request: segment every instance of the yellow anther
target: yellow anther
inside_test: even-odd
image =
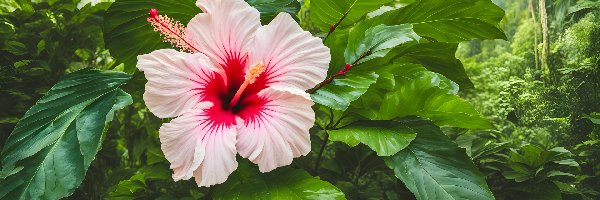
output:
[[[250,84],[254,83],[257,77],[265,71],[265,67],[263,62],[262,61],[258,61],[258,62],[249,67],[246,71],[245,79],[247,82],[248,80]]]
[[[245,79],[244,83],[242,84],[230,102],[230,106],[232,107],[236,105],[240,98],[243,92],[246,88],[249,85],[255,82],[257,77],[265,71],[265,66],[263,62],[260,61],[252,65],[246,70]]]

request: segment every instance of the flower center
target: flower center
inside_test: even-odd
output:
[[[247,86],[255,82],[256,78],[265,71],[265,67],[263,62],[259,61],[251,66],[246,70],[245,77],[244,75],[245,80],[241,86],[239,88],[232,99],[229,104],[230,107],[234,107],[236,105]]]

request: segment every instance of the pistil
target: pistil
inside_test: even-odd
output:
[[[230,107],[234,107],[238,102],[240,98],[247,86],[255,82],[257,77],[265,71],[265,67],[263,62],[259,61],[251,66],[246,70],[245,80],[244,82],[237,91],[235,95],[231,101],[230,102]]]

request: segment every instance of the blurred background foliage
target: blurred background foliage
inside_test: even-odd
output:
[[[538,1],[512,0],[493,0],[507,12],[502,24],[509,40],[473,41],[460,44],[457,55],[462,61],[475,87],[458,93],[494,123],[494,129],[486,131],[468,131],[457,128],[446,128],[442,130],[464,149],[487,179],[489,185],[497,199],[597,199],[600,195],[600,60],[600,2],[596,0],[547,0],[546,5],[548,22],[549,54],[544,58],[540,55],[543,50]],[[105,47],[102,24],[111,1],[83,0],[5,0],[0,3],[0,129],[0,149],[20,117],[64,74],[87,67],[122,70],[123,66],[116,63]],[[142,100],[144,78],[139,72],[122,89],[133,96],[134,104],[119,112],[111,123],[101,150],[92,164],[82,185],[69,199],[199,199],[215,192],[205,188],[198,189],[192,181],[173,182],[158,141],[158,129],[162,121],[149,112]],[[349,199],[412,199],[413,195],[374,152],[362,144],[353,148],[341,143],[333,143],[325,150],[322,167],[318,173],[313,170],[317,151],[295,160],[293,166],[310,171],[342,189]],[[304,0],[298,17],[304,29],[317,32],[319,28],[308,20],[308,0]],[[312,137],[314,149],[319,149],[322,133],[316,130]],[[547,59],[547,68],[540,63],[542,59]]]

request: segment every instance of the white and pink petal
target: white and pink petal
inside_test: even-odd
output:
[[[180,52],[172,49],[162,49],[143,55],[138,56],[137,68],[144,73],[147,80],[143,97],[147,106],[152,113],[161,118],[166,118],[179,116],[188,110],[197,107],[198,103],[203,99],[203,92],[204,88],[214,77],[218,73],[223,73],[221,68],[214,66],[205,55],[198,53],[193,54]]]
[[[242,157],[247,158],[258,165],[261,172],[267,172],[279,167],[291,164],[293,158],[305,155],[310,152],[310,140],[309,129],[313,126],[315,115],[311,107],[313,103],[308,94],[302,90],[295,88],[288,88],[273,87],[265,89],[258,93],[259,97],[265,101],[256,114],[249,116],[242,116],[237,119],[237,140],[236,147],[238,152]]]
[[[249,48],[250,42],[254,36],[256,29],[260,27],[260,13],[254,8],[244,1],[240,0],[198,0],[195,4],[205,12],[197,15],[189,22],[187,27],[189,35],[199,50],[224,67],[228,66],[228,61],[245,61]]]
[[[203,103],[202,108],[192,109],[168,123],[163,124],[159,131],[159,136],[161,143],[161,147],[174,172],[173,177],[174,181],[181,180],[186,180],[194,176],[198,186],[209,186],[225,182],[227,178],[237,167],[235,142],[236,144],[236,128],[232,123],[225,121],[216,121],[216,116],[211,115],[210,109],[214,108],[211,103]]]
[[[236,128],[233,126],[219,126],[215,127],[211,134],[206,134],[202,141],[203,146],[205,146],[206,150],[204,161],[194,172],[194,175],[197,185],[207,187],[225,182],[230,174],[237,169],[238,164],[236,160],[236,155],[237,153],[235,145],[236,141]]]
[[[304,31],[292,17],[287,13],[279,13],[269,24],[258,29],[252,45],[252,49],[250,54],[249,63],[256,63],[260,61],[266,64],[266,78],[267,86],[294,87],[304,90],[310,89],[325,79],[331,58],[329,48],[325,46],[320,38],[314,37],[311,33]]]

